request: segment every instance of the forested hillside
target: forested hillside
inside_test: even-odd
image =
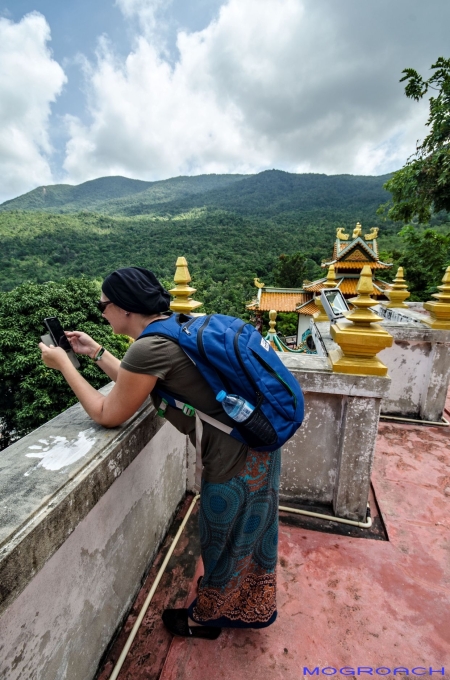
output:
[[[382,187],[385,177],[365,177],[313,175],[298,175],[277,171],[267,171],[254,176],[220,175],[175,178],[161,182],[148,183],[116,177],[98,179],[75,187],[60,185],[39,189],[0,206],[0,234],[2,241],[0,257],[0,289],[8,290],[27,280],[39,282],[73,276],[102,277],[114,268],[131,264],[151,267],[161,278],[171,281],[176,257],[183,254],[187,257],[193,274],[198,281],[212,280],[219,283],[244,278],[250,282],[255,274],[269,281],[278,255],[303,250],[316,265],[331,254],[336,227],[342,226],[351,229],[359,219],[365,229],[380,223],[375,210],[387,196]],[[395,234],[394,225],[383,226],[383,236]]]
[[[332,176],[321,174],[294,174],[271,169],[253,176],[237,175],[203,175],[192,177],[179,177],[156,182],[146,182],[119,177],[105,177],[90,181],[77,186],[61,185],[42,187],[0,205],[0,211],[18,210],[69,213],[86,210],[104,214],[131,216],[144,214],[173,216],[197,208],[219,209],[242,215],[263,217],[275,216],[285,212],[322,209],[366,209],[375,208],[386,199],[386,193],[382,187],[389,175],[379,177],[346,175]]]
[[[212,189],[225,186],[246,177],[242,175],[216,175],[212,174],[193,177],[179,177],[161,181],[148,182],[120,177],[104,177],[89,181],[76,186],[66,185],[43,186],[0,205],[0,211],[20,210],[65,213],[71,213],[83,210],[113,214],[121,213],[130,205],[134,206],[142,204],[154,205],[186,197],[191,194],[206,192]]]

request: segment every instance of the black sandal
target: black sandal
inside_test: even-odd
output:
[[[163,611],[162,618],[164,624],[169,631],[174,635],[185,637],[193,637],[214,640],[218,638],[221,632],[221,628],[213,626],[189,626],[188,621],[188,609],[183,609],[167,609]]]

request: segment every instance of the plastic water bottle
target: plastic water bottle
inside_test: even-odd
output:
[[[223,390],[216,395],[217,401],[221,402],[224,409],[228,416],[238,422],[242,422],[249,418],[255,407],[253,406],[240,396],[232,394],[228,394]]]

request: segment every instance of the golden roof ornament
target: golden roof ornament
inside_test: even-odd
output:
[[[260,289],[265,287],[265,284],[259,281],[259,278],[254,278],[254,283],[255,287],[256,287]]]
[[[187,285],[191,282],[191,277],[188,268],[188,264],[185,257],[178,257],[176,264],[176,270],[174,278],[175,287],[169,291],[174,298],[170,305],[170,309],[175,312],[189,314],[195,309],[204,304],[194,300],[189,296],[195,293],[197,290]]]
[[[376,239],[378,235],[379,229],[380,228],[372,227],[370,232],[364,236],[365,240],[368,241]]]
[[[336,281],[335,268],[334,264],[331,264],[328,269],[326,281],[323,284],[325,288],[335,288],[336,286]]]
[[[314,321],[317,322],[329,321],[328,315],[326,313],[323,306],[320,293],[313,299],[319,311],[313,315]],[[336,283],[335,268],[333,264],[328,269],[326,281],[322,284],[325,289],[330,288],[336,287]]]
[[[450,265],[446,270],[442,282],[444,284],[437,287],[442,292],[431,295],[438,300],[436,301],[431,301],[425,302],[423,306],[429,313],[431,318],[429,320],[424,318],[424,322],[428,324],[432,329],[450,330]]]
[[[357,287],[358,296],[350,300],[354,307],[352,311],[345,313],[346,321],[341,320],[330,327],[332,338],[339,345],[339,349],[333,350],[329,353],[329,357],[333,371],[351,374],[374,375],[383,376],[387,375],[388,368],[376,357],[377,353],[393,344],[393,337],[376,322],[383,320],[370,309],[377,303],[370,297],[374,291],[370,266],[364,265]]]
[[[352,235],[354,239],[360,236],[362,231],[362,227],[360,223],[358,221]]]
[[[349,239],[349,234],[344,233],[344,228],[340,227],[339,229],[338,227],[336,234],[336,238],[346,241]]]
[[[386,290],[385,295],[389,298],[389,303],[382,303],[385,308],[409,308],[403,301],[410,296],[410,292],[407,289],[407,285],[405,280],[403,267],[399,267],[397,272],[396,277],[393,281],[391,289]]]

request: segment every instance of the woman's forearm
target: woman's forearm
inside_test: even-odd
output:
[[[117,376],[121,361],[118,359],[108,351],[105,351],[102,355],[100,361],[96,362],[99,367],[110,377],[112,381],[117,382]]]
[[[67,363],[61,371],[67,382],[75,394],[81,404],[89,416],[97,423],[102,424],[102,416],[105,397],[87,382],[84,378],[71,363]]]
[[[88,415],[97,423],[106,427],[115,427],[125,422],[141,407],[156,384],[157,377],[145,374],[135,374],[119,368],[117,382],[108,395],[104,396],[89,384],[67,359],[60,370]]]
[[[87,413],[95,422],[106,427],[115,427],[122,424],[135,414],[149,396],[157,381],[157,376],[132,373],[119,367],[120,362],[111,355],[106,357],[105,372],[111,377],[116,377],[115,383],[108,395],[104,396],[89,384],[75,368],[64,350],[59,347],[47,347],[42,341],[39,345],[42,352],[42,357],[46,366],[60,371]]]

